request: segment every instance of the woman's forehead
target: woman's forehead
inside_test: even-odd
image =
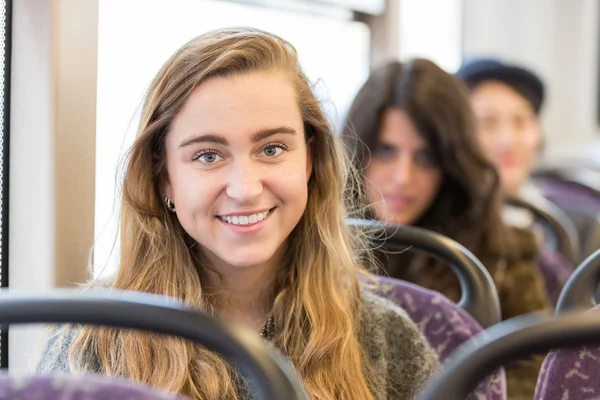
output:
[[[303,122],[292,81],[285,73],[276,71],[260,71],[235,76],[211,79],[201,85],[192,93],[181,111],[175,118],[171,125],[171,132],[180,141],[184,140],[191,135],[201,135],[212,134],[227,137],[231,140],[251,138],[258,132],[267,129],[272,129],[285,126],[300,132]]]

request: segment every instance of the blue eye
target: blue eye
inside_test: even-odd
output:
[[[202,151],[193,159],[201,161],[202,163],[209,164],[215,163],[223,158],[219,154],[214,151]]]
[[[268,144],[270,145],[265,146],[261,152],[264,156],[269,157],[276,157],[280,155],[283,151],[287,149],[286,145],[280,144]]]

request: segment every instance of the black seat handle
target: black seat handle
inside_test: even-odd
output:
[[[596,306],[596,295],[600,282],[600,250],[597,250],[579,265],[567,281],[561,292],[556,308],[556,313],[563,313],[572,310],[588,309]]]
[[[266,400],[293,399],[306,399],[291,367],[285,358],[278,352],[267,347],[257,335],[240,326],[228,323],[204,312],[184,306],[180,301],[168,297],[138,292],[93,290],[85,292],[76,291],[71,289],[57,289],[43,294],[29,295],[7,291],[0,293],[0,324],[61,323],[68,323],[136,329],[181,337],[198,343],[230,360],[239,370],[255,384],[258,398]]]
[[[502,322],[481,333],[461,347],[446,361],[439,374],[430,381],[417,400],[464,400],[480,381],[495,370],[505,364],[534,354],[543,353],[558,347],[575,347],[600,344],[600,312],[563,314],[557,317],[548,314],[538,313],[519,316]]]
[[[501,322],[501,310],[499,296],[493,279],[481,262],[467,249],[455,241],[433,231],[411,226],[385,224],[379,221],[355,219],[350,219],[346,222],[352,226],[360,226],[379,229],[383,230],[383,234],[374,239],[391,250],[403,250],[402,247],[410,246],[419,251],[447,263],[457,276],[460,283],[462,295],[458,305],[470,314],[485,328]]]
[[[558,252],[564,255],[567,260],[574,266],[581,260],[580,257],[581,252],[579,239],[579,235],[575,226],[568,216],[557,206],[549,201],[542,205],[529,202],[521,198],[512,197],[507,199],[507,203],[512,206],[525,209],[534,214],[535,219],[539,220],[554,233],[556,238]]]

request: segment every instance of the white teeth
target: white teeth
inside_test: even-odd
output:
[[[225,216],[221,218],[228,223],[236,225],[243,225],[252,224],[261,221],[266,218],[270,211],[265,211],[263,212],[254,214],[246,216]]]

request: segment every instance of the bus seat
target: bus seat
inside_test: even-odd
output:
[[[546,177],[537,177],[535,180],[536,184],[543,190],[545,196],[553,203],[563,210],[569,217],[575,226],[578,232],[581,246],[581,260],[600,247],[600,196],[597,191],[572,181],[559,180],[558,178]]]
[[[579,234],[577,229],[570,217],[561,208],[549,201],[534,203],[521,198],[512,197],[508,199],[505,207],[507,211],[512,209],[525,211],[532,214],[534,227],[539,226],[543,232],[545,250],[551,249],[559,253],[574,266],[581,261],[581,251]]]
[[[553,304],[556,305],[558,301],[561,292],[567,281],[573,272],[573,267],[565,260],[561,254],[551,250],[552,249],[543,249],[540,253],[536,261],[536,263],[543,277],[546,290]]]
[[[584,311],[595,307],[598,303],[598,288],[600,284],[600,251],[599,249],[578,266],[563,288],[556,307],[556,313],[558,314],[570,311]]]
[[[97,400],[116,399],[139,400],[182,400],[187,398],[180,396],[176,397],[141,385],[133,385],[127,381],[92,375],[75,376],[61,375],[13,376],[6,374],[0,374],[0,398],[5,399],[34,400]]]
[[[470,341],[463,346],[447,360],[438,374],[431,379],[417,398],[421,400],[463,400],[489,372],[501,366],[534,354],[544,353],[562,347],[598,346],[600,342],[600,313],[573,312],[554,316],[547,313],[536,313],[515,317],[504,321],[486,330],[486,337],[479,341]],[[534,399],[539,400],[597,400],[600,396],[581,397],[577,396],[561,397],[562,393],[552,390],[542,382],[538,386],[539,390]],[[552,371],[546,367],[545,374],[547,383],[552,383],[548,373]],[[600,352],[593,352],[589,359],[600,357]],[[564,368],[562,372],[575,374],[579,372]],[[597,362],[594,370],[600,372]],[[582,353],[576,353],[576,357],[582,357]]]
[[[494,281],[485,267],[468,249],[450,238],[429,230],[412,226],[386,224],[379,221],[356,219],[350,219],[346,221],[348,225],[370,230],[378,233],[374,243],[389,251],[406,250],[408,246],[413,251],[417,251],[436,258],[446,263],[452,269],[459,279],[462,295],[458,306],[469,313],[484,329],[501,321],[500,301]]]
[[[564,400],[600,400],[600,346],[583,346],[578,348],[562,348],[551,351],[547,356],[542,366],[536,389],[535,400],[552,400],[557,399]],[[595,307],[592,311],[600,311],[600,307]]]
[[[387,277],[378,276],[378,292],[383,296],[391,300],[405,310],[409,316],[417,325],[437,353],[442,363],[461,345],[483,331],[481,325],[469,314],[441,294],[418,286],[411,283]],[[506,399],[506,383],[504,369],[500,368],[486,378],[472,394],[473,398],[479,400]]]
[[[44,323],[61,324],[69,323],[132,329],[180,337],[209,348],[227,360],[253,388],[257,398],[268,400],[282,399],[306,400],[306,395],[289,361],[274,347],[266,345],[258,335],[238,325],[230,324],[199,309],[186,306],[181,300],[155,294],[117,290],[90,290],[82,292],[76,289],[54,289],[42,294],[26,294],[8,291],[0,293],[0,325]],[[97,378],[80,374],[68,375],[58,381],[53,380],[55,375],[50,374],[48,379],[39,374],[29,378],[4,378],[0,387],[0,398],[21,399],[25,397],[3,397],[4,391],[17,389],[17,385],[28,385],[38,400],[130,399],[126,396],[113,396],[97,397],[86,394],[85,389],[91,389],[87,382]],[[118,393],[125,393],[124,383],[105,377],[106,383],[94,383],[99,392],[108,393],[112,390]],[[50,397],[47,393],[36,390],[52,383],[62,384],[62,397]],[[80,397],[70,396],[68,390],[80,390]],[[156,397],[145,395],[139,398],[157,400],[162,398],[156,393]],[[143,389],[138,389],[137,393],[144,394]]]

